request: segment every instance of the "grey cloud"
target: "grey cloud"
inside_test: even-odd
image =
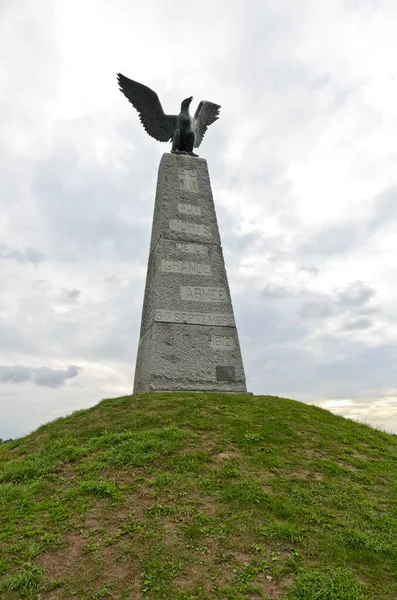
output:
[[[298,272],[303,272],[313,276],[318,276],[321,270],[319,266],[315,265],[301,265],[297,268]]]
[[[84,258],[115,257],[119,260],[130,260],[139,256],[146,261],[155,183],[155,155],[147,156],[143,150],[133,169],[128,163],[132,158],[126,148],[133,136],[131,124],[127,124],[118,140],[118,146],[114,148],[115,158],[120,155],[121,168],[110,161],[104,165],[97,161],[91,147],[83,148],[72,143],[73,137],[89,139],[95,136],[94,124],[87,118],[68,122],[68,131],[58,131],[36,164],[33,183],[33,192],[46,226],[47,236],[53,258],[64,261],[81,260],[83,252]],[[105,114],[102,120],[110,125],[112,121]],[[150,183],[143,189],[140,182],[145,179]]]
[[[63,289],[61,294],[59,298],[59,302],[62,304],[77,304],[81,295],[81,291],[75,288],[72,289]]]
[[[369,231],[375,231],[380,228],[391,225],[395,228],[395,224],[397,217],[397,185],[394,185],[374,198],[374,210],[369,222]]]
[[[34,361],[41,360],[45,365],[49,358],[58,362],[72,356],[89,361],[125,361],[132,365],[135,357],[144,288],[145,265],[132,261],[125,267],[120,260],[109,265],[98,260],[93,271],[91,261],[82,261],[77,272],[80,282],[85,276],[84,302],[78,302],[82,296],[78,288],[65,288],[61,294],[58,287],[49,282],[32,280],[30,294],[25,290],[23,295],[13,306],[12,315],[5,314],[0,316],[0,364],[6,360],[19,363],[21,353],[26,356],[34,356]],[[60,305],[68,310],[59,310]]]
[[[374,206],[372,215],[368,216],[356,215],[355,219],[348,220],[337,225],[308,228],[297,239],[295,253],[302,257],[330,258],[348,253],[360,246],[376,243],[374,239],[376,235],[381,236],[389,229],[395,229],[397,220],[397,185],[391,187],[374,198]]]
[[[274,295],[267,297],[256,293],[233,296],[233,303],[236,315],[236,319],[239,329],[240,336],[247,339],[246,351],[251,355],[272,352],[273,346],[293,344],[306,337],[308,328],[306,323],[296,318],[294,309],[291,310],[291,298],[285,302],[281,288],[272,287]]]
[[[348,307],[353,307],[360,306],[367,303],[370,299],[374,297],[376,294],[375,290],[361,281],[353,282],[340,291],[338,295],[338,301],[341,306]]]
[[[373,210],[371,215],[367,216],[358,213],[352,218],[337,225],[324,225],[306,228],[297,239],[296,246],[296,254],[303,256],[326,258],[346,254],[358,246],[368,244],[369,237],[383,234],[386,229],[396,228],[397,214],[397,184],[375,196],[373,203]]]
[[[16,383],[31,382],[37,385],[46,387],[55,388],[62,386],[67,380],[77,377],[82,368],[74,365],[69,365],[66,370],[57,369],[53,369],[45,367],[35,367],[18,365],[8,366],[0,366],[0,382],[5,383]]]
[[[297,242],[297,254],[304,255],[324,257],[337,256],[346,253],[362,239],[365,238],[366,228],[362,227],[359,222],[350,221],[336,226],[331,226],[327,225],[306,230],[304,236]]]
[[[0,366],[0,381],[3,383],[9,383],[7,382],[15,383],[19,383],[29,381],[32,379],[32,368],[19,365],[9,366]]]
[[[43,340],[46,335],[43,331],[39,334],[29,321],[27,314],[18,314],[17,318],[12,319],[8,318],[0,318],[0,350],[4,356],[15,353],[20,352],[37,356],[40,344],[39,340]]]
[[[42,252],[30,247],[26,247],[22,249],[13,248],[8,245],[4,243],[0,243],[0,260],[12,260],[22,264],[26,263],[30,263],[36,265],[44,260],[45,256]]]
[[[319,340],[320,343],[327,343],[330,353],[330,358],[317,365],[317,373],[323,381],[333,382],[333,389],[339,389],[340,396],[349,397],[349,395],[356,396],[363,394],[363,391],[373,391],[391,388],[395,388],[395,366],[397,359],[397,343],[386,343],[367,346],[362,343],[358,344],[354,342],[350,344],[344,340],[342,345],[336,346],[337,352],[332,357],[332,346],[334,342],[327,336]],[[341,353],[338,358],[337,353]]]
[[[66,370],[55,370],[44,367],[39,368],[34,371],[33,376],[33,382],[39,385],[54,388],[58,387],[64,384],[66,380],[71,379],[78,376],[79,372],[82,371],[82,368],[74,365],[69,365]]]
[[[39,10],[29,2],[24,0],[17,5],[13,2],[0,2],[2,61],[3,72],[0,123],[2,134],[0,149],[4,147],[6,169],[4,174],[6,179],[13,187],[26,190],[26,184],[30,174],[30,169],[20,169],[11,152],[18,147],[21,133],[25,139],[33,139],[37,131],[43,132],[43,121],[48,122],[48,113],[57,94],[60,68],[57,40],[54,36],[55,12],[54,3],[49,0],[42,0]],[[21,175],[17,181],[10,177],[10,167]],[[4,186],[2,180],[0,186]]]
[[[396,345],[378,345],[372,348],[362,344],[358,345],[345,340],[341,353],[341,359],[333,353],[332,342],[329,338],[322,341],[327,343],[327,356],[320,360],[312,359],[312,363],[306,363],[305,367],[309,375],[308,382],[308,389],[314,397],[312,386],[314,381],[318,382],[317,395],[323,393],[329,397],[359,398],[364,395],[376,398],[384,391],[395,388],[395,377]],[[321,339],[316,343],[321,344]]]
[[[319,129],[323,128],[324,120],[343,106],[351,96],[355,94],[363,82],[354,80],[351,74],[343,79],[339,69],[332,72],[314,61],[306,60],[296,49],[302,45],[307,34],[305,15],[311,13],[311,2],[305,2],[294,5],[283,2],[267,2],[255,5],[255,11],[247,10],[235,3],[228,11],[232,11],[238,26],[230,33],[235,42],[223,60],[215,58],[211,68],[217,70],[218,80],[229,86],[230,95],[246,105],[255,108],[260,107],[262,118],[257,120],[258,139],[255,147],[259,146],[262,154],[264,147],[271,147],[273,152],[280,146],[280,136],[290,139],[297,135],[309,143],[311,138],[317,143]],[[233,114],[222,116],[231,120],[227,124],[231,131],[237,129]],[[262,39],[266,39],[265,48]]]
[[[372,320],[367,317],[363,317],[356,319],[347,323],[343,328],[344,329],[348,331],[361,330],[363,330],[368,329],[372,327],[374,323],[373,320]]]
[[[352,323],[357,319],[363,319],[365,315],[371,314],[378,311],[378,307],[370,302],[375,297],[376,291],[362,281],[355,281],[342,288],[336,289],[329,294],[319,293],[304,287],[294,287],[277,284],[268,284],[262,288],[261,293],[262,298],[270,302],[277,302],[280,312],[284,311],[306,321],[320,320],[346,314]],[[359,325],[351,328],[360,329]],[[287,317],[283,313],[282,320]]]
[[[300,310],[300,316],[305,320],[319,320],[334,316],[338,314],[339,310],[336,302],[329,296],[317,294],[308,294],[308,299],[303,301]]]
[[[300,313],[303,318],[310,319],[315,319],[333,317],[345,313],[353,317],[359,317],[359,320],[353,320],[352,322],[358,325],[350,329],[365,329],[364,323],[368,323],[368,319],[364,320],[363,314],[370,314],[378,310],[376,306],[368,305],[369,302],[376,294],[375,290],[361,281],[357,281],[351,283],[344,288],[338,289],[332,294],[317,294],[301,290],[300,295],[302,299],[302,303]]]
[[[388,344],[374,338],[368,343],[355,333],[361,330],[350,329],[349,335],[338,329],[332,329],[327,333],[320,327],[313,328],[313,321],[299,318],[292,308],[289,299],[285,302],[279,299],[271,305],[266,304],[256,305],[253,299],[244,299],[244,303],[237,298],[236,307],[236,318],[239,328],[241,346],[247,372],[249,389],[255,393],[271,393],[277,395],[315,402],[321,397],[333,398],[338,396],[348,398],[358,397],[363,394],[378,396],[382,390],[386,391],[395,385],[395,367],[397,347],[395,343]],[[356,319],[356,324],[365,326],[371,323]]]
[[[381,7],[384,2],[384,0],[345,0],[345,3],[347,7],[353,10],[361,10],[359,11],[365,10],[368,8],[376,9],[380,7]]]
[[[301,290],[299,291],[294,290],[289,286],[278,284],[266,284],[261,291],[261,296],[267,299],[285,299],[293,297],[296,297],[302,293]]]

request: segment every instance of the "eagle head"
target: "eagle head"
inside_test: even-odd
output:
[[[181,104],[181,109],[188,109],[193,99],[193,97],[189,97],[189,98],[184,99]]]

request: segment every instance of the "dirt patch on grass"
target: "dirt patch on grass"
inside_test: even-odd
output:
[[[238,575],[236,580],[236,570],[243,569],[251,564],[252,560],[252,555],[236,552],[224,554],[217,554],[201,555],[190,563],[185,565],[184,572],[175,579],[175,583],[178,590],[191,590],[197,587],[201,587],[206,594],[219,597],[215,590],[223,589],[228,590],[237,588],[239,584]],[[258,573],[251,582],[253,586],[260,589],[261,594],[250,594],[251,600],[266,598],[281,598],[286,590],[293,583],[289,577],[281,580],[273,577],[267,573]],[[226,595],[222,597],[230,597]]]
[[[61,598],[69,598],[68,593],[77,592],[88,592],[92,593],[94,589],[99,589],[105,585],[115,589],[121,589],[129,586],[134,597],[139,597],[139,592],[141,585],[140,565],[138,559],[130,553],[125,553],[122,548],[104,545],[100,545],[96,551],[89,550],[88,540],[79,534],[70,534],[65,547],[54,552],[43,554],[40,558],[40,562],[45,568],[45,580],[50,581],[66,581],[67,590],[61,588],[46,593],[42,596],[48,600],[55,600]]]
[[[296,479],[300,480],[310,478],[312,477],[311,473],[308,471],[304,471],[300,472],[295,472],[291,473],[290,478],[292,480],[296,480]]]
[[[87,544],[87,540],[82,535],[73,533],[68,535],[64,547],[61,549],[53,551],[48,551],[40,556],[40,563],[45,567],[47,579],[64,579],[66,574],[75,570],[78,564],[81,560],[84,554],[84,549]]]
[[[262,596],[260,597],[271,598],[281,598],[285,592],[292,584],[292,578],[286,578],[281,580],[277,580],[270,575],[260,574],[254,584],[261,588]]]
[[[209,496],[205,498],[203,497],[197,497],[199,507],[202,512],[211,517],[216,517],[219,513],[220,509],[223,509],[219,505],[215,500],[215,499]]]
[[[87,534],[94,535],[96,534],[110,536],[115,534],[129,519],[134,518],[146,521],[148,512],[156,502],[152,489],[145,486],[139,486],[139,489],[133,494],[129,494],[122,506],[109,506],[109,500],[105,499],[101,499],[97,501],[94,507],[85,517],[81,529]]]
[[[320,474],[316,472],[310,471],[302,471],[300,472],[291,472],[290,477],[291,481],[296,480],[305,480],[310,479],[308,480],[322,481],[324,477]]]
[[[69,480],[74,478],[77,476],[74,465],[71,463],[63,463],[54,468],[52,472],[56,474]]]
[[[252,560],[252,554],[238,550],[230,550],[228,554],[228,555],[233,561],[235,563],[240,566],[246,566],[250,564]],[[237,539],[236,541],[235,539],[234,544],[238,543]]]
[[[355,472],[359,471],[360,470],[359,468],[355,466],[340,460],[338,460],[334,461],[344,469],[348,471]]]
[[[231,459],[237,457],[238,455],[239,454],[235,451],[229,450],[231,451],[225,451],[218,454],[214,455],[214,459],[219,460]]]
[[[202,588],[207,595],[214,591],[214,586],[225,587],[230,585],[232,581],[232,572],[227,565],[223,566],[223,560],[216,561],[213,556],[204,558],[202,554],[198,557],[192,557],[192,562],[185,564],[184,573],[176,577],[174,581],[176,588],[181,591],[188,591],[198,587]]]

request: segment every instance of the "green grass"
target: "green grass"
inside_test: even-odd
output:
[[[301,600],[386,600],[397,598],[397,438],[314,407],[275,397],[208,394],[169,394],[163,393],[106,400],[93,408],[47,424],[25,438],[0,444],[0,597],[5,599],[94,600],[98,598],[154,600],[266,599]]]

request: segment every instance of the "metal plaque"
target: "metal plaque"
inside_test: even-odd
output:
[[[236,380],[235,373],[235,367],[233,366],[216,366],[216,370],[217,380],[220,381],[234,381]]]

